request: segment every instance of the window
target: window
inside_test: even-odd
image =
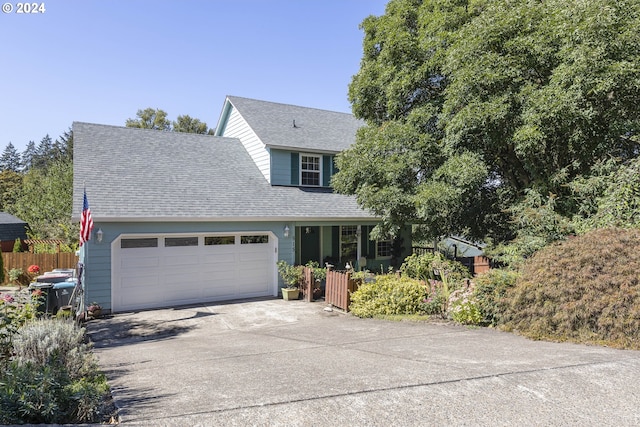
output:
[[[158,238],[138,238],[134,239],[121,239],[121,248],[125,249],[134,248],[153,248],[158,247]]]
[[[176,237],[174,238],[165,238],[165,247],[177,247],[194,246],[198,246],[198,237]]]
[[[377,241],[376,246],[376,259],[388,258],[392,258],[393,248],[393,242],[390,240],[384,240],[380,241]]]
[[[207,245],[231,245],[235,244],[235,237],[233,236],[209,236],[204,238],[204,244]]]
[[[340,263],[345,264],[348,262],[352,264],[356,261],[357,255],[357,247],[358,243],[357,226],[341,226],[340,237]]]
[[[300,179],[301,185],[306,186],[320,186],[322,181],[321,180],[321,156],[314,155],[302,154],[300,157],[300,163],[301,161],[300,170],[301,175]]]
[[[255,244],[268,243],[269,241],[268,235],[244,235],[242,236],[241,237],[241,244]]]

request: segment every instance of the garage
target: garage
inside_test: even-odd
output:
[[[240,233],[213,233],[191,234],[123,235],[112,242],[112,311],[117,312],[244,298],[277,295],[277,282],[276,259],[277,238],[271,232],[244,232]]]

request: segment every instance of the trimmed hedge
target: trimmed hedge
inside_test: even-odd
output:
[[[421,305],[427,296],[427,289],[423,282],[407,277],[400,277],[396,275],[389,274],[376,277],[375,281],[364,283],[351,296],[351,302],[350,309],[351,313],[359,317],[371,317],[378,315],[415,314],[420,312]]]

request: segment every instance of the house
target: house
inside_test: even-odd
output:
[[[24,221],[16,217],[5,212],[0,212],[0,244],[1,252],[12,252],[14,247],[15,241],[16,239],[27,240],[27,232],[28,224]]]
[[[278,259],[301,265],[311,260],[343,267],[347,263],[357,267],[378,269],[389,264],[393,256],[405,258],[411,247],[409,226],[398,242],[405,244],[400,248],[391,241],[369,241],[369,233],[379,220],[358,206],[354,197],[334,193],[329,184],[335,169],[333,157],[354,142],[356,130],[362,124],[348,114],[229,96],[226,100],[214,136],[139,129],[74,122],[74,218],[79,220],[85,188],[94,221],[93,237],[82,247],[81,260],[85,266],[85,301],[95,301],[114,312],[261,296],[277,296],[281,285],[276,266]]]

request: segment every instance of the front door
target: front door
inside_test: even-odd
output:
[[[316,226],[305,226],[299,227],[300,245],[300,263],[305,264],[310,261],[315,261],[322,265],[322,261],[320,258],[320,227]]]

